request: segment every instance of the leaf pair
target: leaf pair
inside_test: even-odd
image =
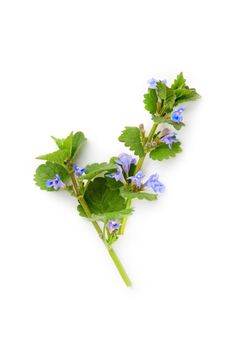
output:
[[[53,137],[52,137],[59,149],[57,151],[37,157],[37,159],[46,160],[56,164],[58,164],[66,168],[65,163],[68,160],[75,160],[80,149],[83,144],[86,140],[86,139],[83,133],[79,131],[74,134],[73,135],[73,131],[68,137],[64,139],[60,139]]]

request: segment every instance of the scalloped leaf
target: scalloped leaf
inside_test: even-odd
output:
[[[144,108],[152,114],[156,113],[158,100],[157,94],[155,89],[148,88],[148,93],[144,94],[144,101],[143,99],[144,104]]]
[[[168,159],[172,157],[175,157],[178,152],[179,154],[182,150],[180,141],[175,143],[173,143],[171,149],[165,144],[158,145],[155,149],[150,152],[150,158],[154,160],[158,160],[161,161],[165,159]]]
[[[52,163],[48,161],[44,164],[39,165],[34,176],[34,180],[37,186],[39,186],[41,190],[52,191],[56,191],[52,188],[50,188],[46,187],[46,183],[49,179],[53,179],[57,175],[59,175],[62,181],[65,182],[69,179],[69,175],[68,173],[61,165]]]
[[[142,144],[141,139],[140,131],[138,127],[125,127],[125,130],[124,130],[119,138],[119,141],[124,143],[126,147],[129,147],[134,153],[134,154],[140,156],[138,157],[142,157],[145,155],[144,150],[144,148]]]
[[[101,177],[97,177],[89,184],[85,193],[84,197],[90,209],[93,214],[103,214],[120,211],[126,209],[126,201],[120,194],[119,187],[113,187],[111,180],[115,181],[114,179],[110,179]],[[85,216],[82,209],[81,210],[79,205],[78,209],[80,213],[80,215]]]

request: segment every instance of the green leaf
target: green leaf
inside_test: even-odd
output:
[[[162,81],[158,81],[156,84],[158,93],[158,97],[159,96],[161,100],[165,100],[167,95],[167,88],[166,83],[165,85]]]
[[[175,103],[176,97],[176,96],[175,92],[171,89],[167,87],[166,86],[167,91],[166,92],[166,98],[163,104],[163,112],[167,113],[172,111]]]
[[[146,110],[153,114],[156,112],[157,108],[158,96],[157,98],[156,90],[154,89],[148,88],[148,93],[146,94],[144,94],[144,101],[143,101],[145,106],[144,106]]]
[[[143,199],[147,200],[152,201],[157,199],[157,195],[155,194],[148,193],[144,192],[133,192],[128,189],[124,187],[122,187],[120,191],[121,194],[124,198],[129,199],[136,199],[143,200]]]
[[[52,137],[59,149],[57,151],[37,157],[37,159],[46,160],[47,160],[54,163],[59,164],[65,167],[65,161],[72,159],[72,160],[76,158],[78,152],[79,152],[80,148],[85,141],[86,139],[83,133],[81,132],[76,132],[74,135],[72,131],[71,134],[67,137],[63,139],[59,139],[53,136]]]
[[[37,183],[35,184],[41,188],[39,189],[50,191],[55,191],[53,190],[55,189],[46,187],[46,183],[49,179],[53,179],[57,175],[59,175],[62,181],[66,182],[69,177],[69,175],[67,171],[61,166],[57,164],[52,163],[48,161],[46,163],[39,166],[36,170],[36,172],[34,176],[34,181]]]
[[[175,157],[178,152],[179,154],[182,150],[180,141],[175,143],[173,143],[171,149],[166,144],[162,144],[158,146],[153,150],[150,153],[150,158],[154,160],[158,160],[160,161],[165,159],[169,159],[171,157]]]
[[[171,89],[175,90],[180,89],[185,87],[186,80],[185,79],[182,72],[180,74],[179,73],[171,86]]]
[[[69,158],[71,155],[72,148],[73,136],[73,132],[71,132],[69,136],[64,139],[59,139],[53,136],[52,135],[52,139],[53,139],[60,150],[64,150],[68,153],[67,154]]]
[[[156,115],[157,116],[153,116],[152,119],[155,122],[159,124],[164,123],[166,123],[172,125],[176,130],[180,130],[184,125],[185,127],[185,124],[181,122],[182,123],[176,123],[170,119],[167,119],[167,118]]]
[[[126,201],[120,194],[119,188],[114,188],[110,187],[107,179],[102,177],[97,177],[89,184],[85,193],[84,197],[90,210],[93,214],[104,214],[123,210],[126,206]],[[80,208],[78,208],[78,209],[80,213]],[[83,212],[81,209],[81,213]]]
[[[82,179],[85,179],[90,180],[98,175],[102,174],[103,173],[108,171],[112,171],[116,169],[116,165],[111,163],[107,163],[105,162],[103,163],[95,163],[88,165],[87,164],[87,169],[85,173],[82,177]]]
[[[107,212],[103,214],[93,214],[91,218],[89,219],[92,221],[102,221],[106,223],[107,222],[111,220],[119,220],[132,214],[133,213],[133,209],[131,208],[129,209],[124,209],[119,211],[111,212]]]
[[[134,154],[140,156],[138,157],[143,157],[144,155],[144,149],[141,140],[140,132],[139,128],[135,127],[126,127],[119,138],[120,143],[121,142],[124,142],[125,146],[130,148],[130,150],[134,151]]]
[[[176,97],[175,106],[180,104],[184,102],[193,101],[199,99],[201,96],[197,93],[195,89],[191,88],[193,89],[185,88],[180,89],[176,90]]]
[[[42,155],[36,158],[36,159],[47,160],[53,163],[59,164],[65,167],[64,162],[68,159],[70,155],[69,156],[69,151],[66,149],[61,149],[59,150],[48,154]]]
[[[83,144],[85,143],[86,139],[84,134],[80,130],[73,135],[72,146],[71,156],[72,160],[75,160]]]
[[[158,81],[160,82],[157,82],[157,86],[158,94],[160,98],[163,102],[162,103],[162,112],[165,113],[172,111],[176,98],[175,92],[170,88],[165,85],[162,81]]]

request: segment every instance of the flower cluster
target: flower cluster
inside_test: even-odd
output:
[[[156,193],[161,193],[165,190],[165,186],[159,181],[159,177],[158,174],[154,174],[150,176],[148,180],[144,183],[142,183],[142,179],[146,176],[144,174],[140,169],[135,175],[131,176],[128,176],[130,169],[131,165],[136,163],[135,162],[135,158],[134,158],[130,155],[124,153],[119,155],[119,157],[116,161],[117,165],[117,172],[113,173],[107,175],[108,177],[113,178],[117,181],[120,181],[125,184],[129,182],[138,189],[142,190],[147,189],[145,188],[151,189]]]
[[[116,161],[117,165],[116,164],[117,170],[117,172],[113,173],[107,175],[108,177],[113,178],[117,181],[122,181],[120,182],[126,183],[126,180],[128,177],[131,165],[136,163],[136,159],[132,157],[132,156],[125,153],[121,153]]]

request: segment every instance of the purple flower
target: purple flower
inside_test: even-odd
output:
[[[61,187],[65,187],[65,185],[61,180],[59,175],[57,175],[56,174],[55,179],[49,179],[46,183],[46,187],[51,188],[52,188],[53,186],[54,190],[58,190]]]
[[[128,177],[128,179],[130,179],[133,185],[138,186],[136,187],[140,187],[142,186],[142,182],[141,181],[145,176],[141,170],[138,172],[137,172],[135,176]]]
[[[123,174],[122,169],[119,165],[116,165],[117,168],[117,172],[105,175],[108,177],[113,178],[117,181],[123,181],[123,182],[125,181],[124,178]]]
[[[74,165],[74,171],[76,176],[79,177],[83,175],[87,169],[88,168],[82,168],[80,169],[75,163]]]
[[[159,176],[158,174],[154,174],[153,176],[152,174],[145,184],[146,187],[150,188],[156,193],[161,193],[165,190],[165,186],[158,180]]]
[[[146,82],[149,84],[149,88],[153,89],[157,89],[156,83],[160,80],[157,80],[153,78],[150,79]],[[162,83],[167,84],[167,81],[165,80],[163,80]]]
[[[118,221],[112,220],[108,222],[107,227],[110,233],[114,233],[112,232],[117,231],[120,227],[121,225]]]
[[[176,123],[181,123],[183,120],[182,112],[186,109],[182,107],[180,107],[180,108],[174,111],[171,116],[171,120]]]
[[[177,140],[176,137],[177,133],[175,132],[172,133],[167,135],[166,135],[160,139],[166,144],[167,144],[170,149],[171,149],[173,143],[179,142],[178,138]]]
[[[117,164],[121,165],[126,175],[127,177],[131,166],[131,165],[136,163],[136,159],[132,157],[132,156],[125,153],[121,153],[116,161]]]

